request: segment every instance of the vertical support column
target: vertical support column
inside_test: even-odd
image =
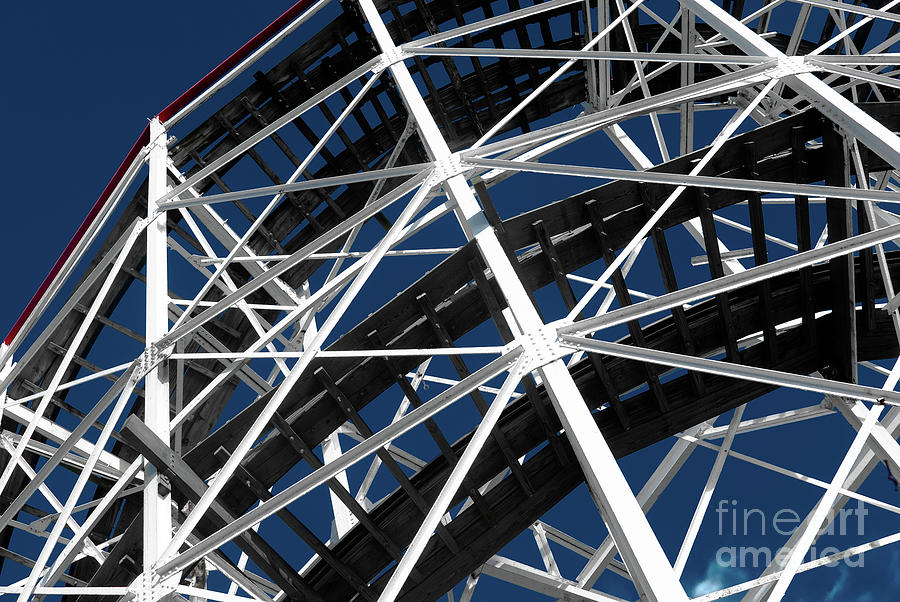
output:
[[[171,496],[167,485],[151,462],[145,462],[146,485],[143,494],[143,582],[137,589],[150,600],[157,599],[151,587],[155,574],[153,568],[171,538],[172,530]],[[147,352],[168,330],[167,250],[166,217],[164,212],[147,227],[146,238],[146,338]],[[165,360],[145,375],[145,423],[162,442],[170,446],[170,401],[168,365]],[[148,193],[148,216],[152,218],[158,207],[157,202],[167,191],[167,164],[166,131],[159,119],[154,117],[150,125],[150,139]]]
[[[539,368],[544,383],[566,430],[595,501],[642,597],[653,602],[687,602],[688,598],[578,389],[562,360],[556,360]],[[455,206],[456,215],[467,237],[474,240],[506,299],[515,322],[523,333],[533,333],[545,326],[468,183],[462,175],[454,175],[445,180],[444,189]],[[452,166],[455,159],[404,63],[400,60],[390,65],[390,71],[407,106],[419,129],[420,136],[430,156],[438,163]],[[372,0],[359,0],[360,6],[385,57],[396,58],[398,51]],[[382,596],[382,601],[393,600],[393,596]]]
[[[610,61],[595,61],[597,66],[597,86],[596,90],[597,98],[597,104],[596,109],[601,110],[608,107],[608,101],[610,93]],[[597,5],[597,32],[602,31],[609,23],[609,0],[598,0]],[[605,36],[599,43],[598,50],[609,51],[609,37]]]
[[[334,516],[334,521],[332,525],[332,541],[337,541],[358,522],[347,507],[340,499],[333,489],[329,489],[329,493]],[[335,431],[325,438],[321,444],[325,465],[341,456],[342,452],[338,432]],[[349,482],[345,470],[334,476],[345,490],[350,491]]]
[[[694,152],[694,106],[692,100],[681,104],[679,109],[681,130],[680,151],[681,156]],[[682,7],[681,24],[681,54],[693,54],[695,50],[694,38],[695,34],[695,16],[687,7]],[[695,77],[695,64],[685,62],[681,66],[681,86],[684,87],[694,83]]]
[[[857,382],[857,356],[855,278],[854,259],[851,254],[830,260],[829,269],[831,276],[832,315],[833,325],[832,366],[836,373],[833,377],[845,382]],[[844,137],[829,124],[825,122],[823,134],[826,168],[826,185],[843,187],[849,185],[849,169],[848,150]],[[828,198],[826,202],[826,210],[829,242],[835,242],[853,236],[851,203],[844,200]]]

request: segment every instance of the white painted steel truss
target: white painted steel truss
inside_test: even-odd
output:
[[[555,0],[450,17],[441,0],[416,5],[429,30],[409,41],[397,13],[381,12],[373,0],[353,0],[350,14],[375,45],[374,58],[341,72],[268,119],[250,100],[243,124],[218,123],[234,140],[206,157],[185,157],[169,136],[191,120],[194,108],[232,88],[255,61],[299,35],[313,38],[315,18],[334,17],[337,5],[323,0],[302,7],[173,113],[152,119],[147,138],[34,306],[0,350],[4,504],[0,524],[7,534],[0,592],[25,600],[64,594],[135,599],[248,600],[331,599],[310,584],[327,569],[336,572],[361,599],[384,601],[439,595],[466,602],[500,581],[558,600],[714,600],[741,593],[744,600],[781,600],[797,575],[898,541],[895,533],[807,562],[808,551],[849,500],[900,515],[898,500],[857,490],[879,464],[900,477],[899,297],[892,279],[900,233],[900,107],[890,104],[900,86],[896,0],[879,7],[828,0],[763,2]],[[577,467],[605,531],[594,545],[536,516],[530,525],[541,567],[516,559],[503,540],[456,588],[428,589],[437,546],[458,552],[466,535],[455,527],[475,512],[490,517],[489,499],[514,482],[527,492],[539,445],[514,453],[501,420],[543,391],[547,399],[543,442]],[[701,534],[724,473],[758,470],[812,487],[818,500],[769,565],[714,591],[695,591],[684,570],[709,551]],[[756,388],[746,400],[707,402],[706,418],[646,440],[674,438],[640,491],[634,494],[615,455],[608,422],[635,438],[628,408],[654,398],[661,414],[680,411],[664,399],[676,382],[693,382],[695,399],[724,382]],[[817,430],[844,421],[844,452],[824,477],[742,450],[750,437]],[[716,454],[699,492],[673,549],[650,510],[666,494],[701,446]],[[336,170],[335,153],[358,154],[349,136],[375,136],[367,119],[391,92],[397,99],[391,145],[352,169]],[[831,298],[784,318],[766,294],[790,281],[810,288],[814,269]],[[279,148],[293,163],[287,173],[230,187],[222,180],[238,162],[255,161]],[[820,128],[756,158],[740,133],[790,122]],[[563,197],[553,186],[577,178],[611,184],[573,198],[591,217],[577,223],[539,207]],[[474,100],[465,90],[491,65],[511,65],[506,90],[516,90],[500,111],[490,89]],[[391,558],[377,570],[343,562],[344,546],[369,537]],[[146,209],[110,232],[110,220],[146,166]],[[376,520],[400,492],[408,496],[413,527],[399,539]],[[686,319],[719,311],[722,321],[713,346],[695,351]],[[467,333],[451,309],[478,296],[497,326]],[[890,331],[872,361],[861,360],[856,328],[863,315]],[[558,251],[596,230],[602,249],[585,264],[566,269]],[[831,328],[824,360],[809,368],[799,341],[818,323]],[[828,162],[820,177],[792,180],[780,166],[804,153]],[[440,260],[473,272],[433,299]],[[744,332],[731,320],[740,300],[755,300],[760,325]],[[644,195],[646,214],[634,220],[612,218],[637,211],[620,203],[626,185]],[[487,476],[477,471],[487,445],[503,453],[506,468]],[[143,301],[119,311],[123,274],[143,290]],[[103,232],[110,240],[77,285],[69,284]],[[459,115],[444,112],[434,79],[460,97]],[[680,332],[680,347],[645,340],[656,327]],[[550,286],[537,292],[530,264],[548,260]],[[564,90],[576,77],[585,90],[576,115]],[[577,575],[553,553],[564,549],[583,559]],[[756,410],[755,398],[775,389],[776,409]],[[353,212],[334,209],[351,192],[362,199]],[[533,217],[533,237],[504,231]],[[645,371],[637,384],[604,366]],[[424,493],[415,488],[439,468],[444,474]],[[793,206],[806,225],[783,228]],[[584,375],[590,368],[601,383],[588,395]],[[271,232],[292,211],[301,216],[284,231]],[[117,553],[131,540],[142,561]],[[99,327],[123,339],[94,342]],[[125,507],[136,524],[113,526]],[[297,457],[280,467],[270,449]],[[462,409],[464,396],[476,401],[477,415]],[[624,238],[604,227],[628,223]],[[407,306],[416,304],[419,318],[406,321]],[[857,300],[856,278],[870,291]],[[127,321],[136,306],[144,324]],[[660,265],[647,268],[652,246]],[[798,347],[776,351],[779,339]]]

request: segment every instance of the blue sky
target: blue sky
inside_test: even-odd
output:
[[[0,95],[6,138],[2,151],[5,220],[0,221],[0,251],[6,255],[4,295],[0,296],[0,329],[12,324],[146,122],[154,114],[289,6],[289,2],[265,2],[248,9],[246,3],[201,1],[189,2],[160,1],[151,5],[103,1],[45,6],[15,2],[6,7],[0,42],[4,55],[5,94]],[[740,437],[734,448],[828,481],[853,433],[838,415],[809,424]],[[792,509],[803,516],[821,490],[729,460],[712,504],[735,499],[737,510],[760,508],[769,520],[779,509]],[[826,569],[799,576],[788,600],[882,599],[882,593],[900,586],[891,567],[898,558],[894,550],[879,550],[864,567]],[[709,511],[683,581],[690,594],[699,594],[754,576],[752,567],[726,573],[715,562],[716,551],[723,546],[777,546],[785,538],[752,522],[748,533],[717,533],[716,515]],[[700,448],[649,516],[673,560],[714,455]],[[547,521],[597,546],[606,534],[582,487],[548,515]],[[534,180],[542,185],[515,185],[516,205],[506,204],[506,212],[591,185],[585,182]],[[814,395],[779,392],[751,405],[745,418],[818,402]],[[622,465],[636,490],[672,441],[628,457]],[[874,509],[864,532],[834,540],[835,547],[853,545],[897,530],[892,516]],[[503,553],[540,566],[530,534],[525,532]],[[891,503],[900,503],[883,471],[876,470],[864,490]],[[580,567],[578,558],[555,547],[564,575],[574,576]],[[475,598],[487,600],[499,587],[485,579]],[[621,159],[597,152],[599,164],[621,166]],[[627,588],[611,579],[609,585],[627,595]],[[715,131],[712,116],[705,126],[705,136]],[[533,599],[524,591],[519,600]],[[497,204],[504,213],[502,195]]]
[[[204,1],[184,2],[125,3],[102,0],[88,3],[15,3],[5,6],[0,43],[4,57],[5,92],[1,101],[8,141],[0,151],[8,195],[4,203],[5,218],[0,226],[1,250],[27,259],[28,270],[22,269],[6,283],[2,315],[7,319],[26,303],[147,122],[155,114],[288,7],[290,2],[260,2],[250,11],[245,3]],[[33,244],[37,232],[46,242]]]

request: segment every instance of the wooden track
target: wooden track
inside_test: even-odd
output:
[[[760,289],[755,286],[729,294],[726,307],[713,299],[632,332],[627,342],[702,356],[735,348],[737,339],[763,330],[764,341],[741,352],[740,362],[804,374],[831,369],[840,378],[846,359],[836,353],[848,336],[831,315],[810,321],[811,312],[839,308],[831,268],[825,266],[803,273],[786,275],[769,283],[774,304],[760,303]],[[404,593],[404,600],[434,599],[490,557],[581,482],[582,477],[565,440],[555,436],[514,475],[506,479],[446,527],[457,551],[436,535]],[[623,246],[672,187],[616,182],[557,201],[502,222],[503,241],[510,253],[538,245],[519,255],[519,274],[530,292],[553,284],[557,275],[592,263]],[[189,175],[376,53],[349,3],[344,13],[186,136],[171,151],[180,170]],[[640,394],[633,391],[661,375],[637,362],[601,357],[609,377],[602,378],[595,359],[571,368],[583,395],[597,408],[616,396],[619,408],[599,411],[596,418],[616,455],[623,456],[770,391],[771,387],[731,379],[683,375]],[[443,344],[422,306],[425,302],[452,341],[488,320],[505,304],[489,273],[477,270],[488,286],[478,287],[471,269],[481,265],[477,250],[468,244],[340,338],[332,348],[370,348],[372,331],[389,347],[420,347]],[[513,60],[478,66],[466,76],[454,75],[447,62],[432,57],[415,64],[428,89],[428,100],[451,147],[462,149],[536,85],[553,65]],[[277,562],[261,567],[274,582],[306,586],[328,600],[350,600],[394,560],[383,543],[385,539],[401,549],[410,541],[422,512],[402,488],[369,512],[370,526],[359,525],[336,546],[330,562],[319,561],[303,579],[278,575]],[[348,418],[322,381],[322,369],[358,411],[397,382],[379,358],[318,360],[290,393],[279,414],[308,447],[314,447]],[[817,183],[827,178],[826,146],[810,147],[798,168],[797,144],[830,136],[818,113],[809,111],[740,136],[725,145],[707,174],[748,178],[747,148],[752,143],[756,178]],[[361,208],[371,188],[356,184],[341,192],[295,193],[270,216],[250,244],[259,254],[291,252]],[[506,468],[506,459],[532,451],[560,428],[541,389],[533,388],[505,412],[500,424],[501,438],[490,441],[458,499]],[[186,426],[183,437],[184,460],[196,474],[206,479],[220,467],[269,394],[265,393],[225,426],[211,430],[238,384],[234,378],[219,389]],[[389,83],[376,85],[378,123],[371,123],[361,112],[353,116],[364,135],[355,139],[341,130],[342,152],[325,156],[325,166],[309,176],[318,178],[379,166],[406,123],[405,109]],[[97,540],[124,535],[101,568],[88,559],[80,562],[72,575],[93,584],[128,584],[140,568],[139,500],[124,499],[120,519],[103,522],[96,531]],[[883,294],[877,267],[858,259],[856,269],[857,297],[872,305],[857,312],[859,360],[897,356],[896,343],[883,319],[874,317],[874,300]],[[417,2],[411,13],[379,2],[381,10],[395,14],[390,31],[398,40],[414,37],[476,9],[477,19],[489,14],[490,2],[467,0],[459,3]],[[108,318],[140,273],[145,258],[139,243],[116,279],[114,290],[76,356],[86,359],[101,334],[116,331],[139,353],[144,344],[140,336]],[[34,356],[8,391],[13,398],[31,394],[54,372],[83,315],[76,310],[55,330],[51,345]],[[302,459],[280,430],[275,428],[241,465],[265,489],[275,483]],[[580,4],[532,19],[540,26],[523,34],[531,47],[571,49],[581,46]],[[531,123],[586,100],[584,74],[577,69],[550,89],[511,126],[527,132]],[[237,350],[254,332],[240,313],[231,310],[205,327],[203,335]],[[434,499],[448,473],[447,458],[440,454],[410,480],[426,502]],[[687,194],[666,215],[656,236],[665,242],[665,230],[702,215],[700,200]],[[147,208],[144,187],[126,207],[93,264]],[[260,498],[238,478],[222,493],[231,515],[241,515]],[[185,397],[202,389],[221,368],[215,361],[199,361],[187,368]],[[900,104],[879,101],[861,106],[892,130],[900,130]],[[705,201],[712,212],[746,199],[732,192],[709,190]],[[284,277],[289,286],[298,287],[321,263],[311,261]],[[574,25],[569,37],[549,36],[548,19],[568,17]],[[659,26],[640,25],[636,36],[641,49],[659,37]],[[698,153],[659,166],[660,172],[685,173]],[[244,156],[276,184],[279,178],[261,155]],[[415,137],[403,155],[407,164],[426,160]],[[767,327],[803,317],[805,326],[776,335]],[[399,375],[414,369],[418,358],[394,358],[392,368]],[[661,90],[679,85],[675,71],[652,81]],[[314,126],[298,119],[293,126],[304,138],[315,137]],[[439,88],[428,80],[442,68],[451,83]],[[616,66],[614,88],[630,78],[629,68]],[[54,412],[72,412],[62,392],[54,402]],[[224,169],[201,187],[226,186]],[[868,170],[884,169],[878,158],[863,152]],[[240,266],[229,272],[239,284],[250,275]],[[200,532],[212,532],[221,523],[211,519],[200,525]],[[124,442],[115,451],[126,459],[136,453]],[[718,73],[704,66],[695,73],[698,81]],[[675,278],[663,260],[658,278]],[[787,37],[778,33],[769,40],[783,49]],[[473,35],[470,44],[495,38],[487,33]],[[900,254],[892,254],[890,268],[900,272]],[[176,488],[175,495],[181,505],[192,496]],[[169,229],[191,239],[176,220]],[[279,150],[296,164],[287,142]],[[466,437],[451,445],[457,454],[465,445]],[[268,294],[258,292],[255,301],[272,302]],[[594,221],[586,203],[596,199]],[[11,530],[5,531],[0,545],[7,547]],[[289,551],[275,550],[295,565]],[[607,237],[598,237],[598,216]],[[371,587],[376,591],[386,578],[384,574]]]

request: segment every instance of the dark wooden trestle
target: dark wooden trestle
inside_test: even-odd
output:
[[[896,338],[874,301],[885,297],[880,270],[871,251],[720,295],[687,310],[676,306],[652,324],[628,323],[626,343],[700,356],[724,348],[728,361],[806,374],[817,370],[833,378],[854,382],[857,361],[898,355]],[[523,379],[524,396],[509,406],[455,501],[471,496],[474,504],[437,532],[403,593],[403,600],[433,600],[482,563],[583,481],[544,391],[529,377]],[[425,425],[440,452],[411,477],[388,451],[378,454],[398,489],[375,508],[366,509],[334,478],[327,485],[359,521],[337,546],[329,549],[297,512],[286,509],[276,515],[320,560],[302,577],[297,574],[299,559],[250,530],[236,541],[263,572],[293,599],[373,600],[454,465],[469,437],[450,442],[434,420]],[[251,452],[197,531],[209,534],[269,495],[268,489],[301,461],[313,470],[322,464],[312,449],[347,420],[365,438],[373,433],[360,411],[384,391],[395,386],[415,405],[423,402],[404,376],[417,365],[417,357],[318,359],[293,389],[271,425],[270,435]],[[569,310],[577,300],[566,274],[594,262],[607,265],[674,187],[621,182],[595,188],[503,220],[485,185],[475,182],[477,194],[529,293],[551,284]],[[591,354],[571,370],[591,407],[610,406],[594,415],[616,456],[623,456],[770,391],[771,386],[690,372],[665,381],[659,368],[648,364]],[[172,148],[175,165],[190,176],[372,56],[376,50],[352,2],[342,2],[339,16],[184,137]],[[506,302],[473,245],[462,248],[336,341],[331,348],[446,347],[490,319],[505,343],[514,339],[501,314]],[[559,61],[416,58],[413,69],[427,90],[427,101],[452,149],[467,146],[537,86]],[[812,109],[726,142],[706,174],[846,186],[849,167],[844,139]],[[181,507],[200,498],[207,478],[223,465],[259,409],[273,395],[264,377],[246,370],[259,398],[221,427],[213,428],[240,383],[235,377],[221,385],[182,429],[181,455],[169,453],[133,415],[113,451],[128,460],[140,452],[167,474]],[[331,146],[321,151],[321,166],[303,173],[309,180],[382,166],[406,125],[407,112],[389,77],[382,77]],[[266,218],[248,245],[258,254],[290,253],[362,208],[371,191],[371,183],[292,194]],[[716,212],[742,201],[748,203],[754,264],[768,262],[761,196],[709,189],[686,192],[650,234],[664,290],[679,290],[666,231],[699,217],[712,279],[724,276],[724,264],[716,243]],[[101,568],[90,558],[78,562],[66,579],[74,583],[125,585],[141,570],[140,495],[121,499],[91,535],[99,541],[122,535]],[[584,44],[580,3],[467,36],[450,44],[502,46],[507,33],[523,47],[574,49]],[[495,14],[488,0],[418,1],[404,4],[377,2],[398,42]],[[131,252],[68,375],[100,369],[89,358],[96,341],[108,333],[137,356],[144,337],[111,316],[131,285],[141,281],[145,256],[140,243]],[[31,358],[8,392],[14,398],[38,392],[55,371],[84,314],[81,304],[59,324],[48,346]],[[577,65],[509,125],[525,133],[537,121],[586,100],[584,71]],[[185,350],[242,349],[256,334],[239,311],[227,311],[204,327]],[[305,152],[290,145],[294,135],[314,144],[322,133],[317,121],[336,119],[325,105],[291,123],[295,131],[271,137],[280,159],[298,167]],[[283,180],[264,151],[255,149],[201,183],[199,191],[229,191],[229,169],[245,161],[276,185]],[[93,266],[146,211],[145,185],[130,201],[95,258]],[[222,368],[215,360],[185,362],[184,398],[197,394]],[[854,234],[849,202],[829,199],[826,204],[830,241]],[[887,90],[888,101],[860,105],[892,130],[900,129],[900,111],[895,90]],[[797,196],[794,211],[799,251],[813,247],[808,198]],[[660,25],[632,23],[638,49],[647,51],[663,30]],[[205,253],[174,212],[168,228],[195,253]],[[297,289],[323,262],[311,260],[286,275],[286,283]],[[410,137],[401,155],[401,164],[428,160],[417,136]],[[610,278],[618,304],[633,303],[625,277],[619,269]],[[612,89],[621,89],[634,73],[630,62],[614,62]],[[650,81],[653,92],[677,87],[680,74],[677,68]],[[687,173],[700,151],[657,167],[659,171]],[[29,562],[8,549],[12,529],[0,533],[0,561]],[[60,393],[52,399],[52,414],[84,415]],[[862,148],[864,166],[871,172],[886,168],[877,157]],[[479,487],[506,469],[512,473],[489,492],[479,493]],[[246,267],[233,266],[228,273],[239,285],[253,276]],[[453,370],[463,379],[471,372],[463,358],[451,355]],[[698,82],[718,74],[711,65],[699,65],[693,75]],[[249,223],[257,218],[247,204],[236,200],[233,207]],[[762,342],[740,350],[739,339],[762,331]],[[24,483],[18,476],[0,500],[6,505]],[[775,325],[799,317],[802,327],[776,333]],[[900,272],[900,253],[887,256],[894,281]],[[219,227],[200,208],[197,216],[212,233]],[[853,41],[861,49],[871,27],[855,31]],[[478,391],[469,396],[480,413],[488,404]],[[768,41],[785,49],[789,37],[776,32]],[[520,466],[517,459],[545,442],[550,442]],[[613,49],[628,50],[625,38],[612,37]],[[552,19],[568,21],[571,30],[564,35]],[[726,7],[740,16],[744,2],[737,0]],[[659,51],[680,52],[674,38]],[[276,302],[262,291],[251,302]],[[22,511],[40,518],[41,511],[27,504]],[[15,431],[19,427],[6,418],[1,428]],[[875,227],[861,217],[859,231]],[[818,44],[803,40],[800,53]],[[110,483],[100,480],[99,496]]]

